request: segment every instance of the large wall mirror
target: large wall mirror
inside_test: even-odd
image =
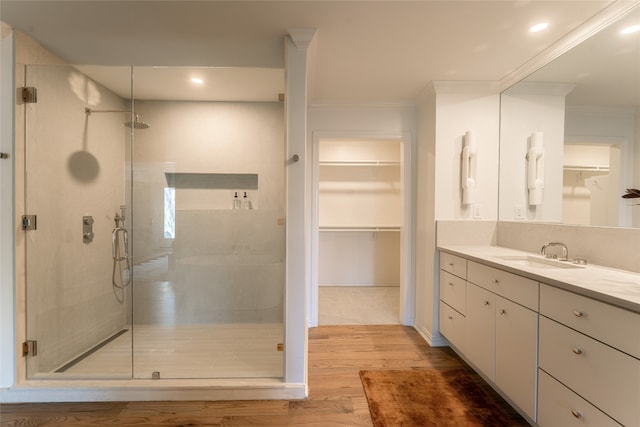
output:
[[[640,199],[621,198],[628,188],[640,188],[640,7],[635,9],[501,94],[500,186],[499,219],[506,221],[521,220],[599,226],[640,227]]]

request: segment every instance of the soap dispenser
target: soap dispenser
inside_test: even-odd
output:
[[[233,209],[240,209],[241,207],[241,202],[239,198],[238,197],[238,192],[236,191],[234,196],[233,203]]]
[[[244,209],[250,209],[250,201],[248,197],[247,198],[247,193],[245,190],[243,198],[242,207]]]

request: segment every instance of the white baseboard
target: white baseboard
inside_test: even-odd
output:
[[[449,346],[449,342],[442,335],[438,334],[432,335],[433,334],[421,325],[413,325],[414,329],[420,334],[431,347],[438,347]]]

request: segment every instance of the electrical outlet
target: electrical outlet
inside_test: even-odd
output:
[[[514,218],[517,220],[524,220],[524,207],[521,205],[516,205],[514,209]]]
[[[476,219],[480,219],[482,218],[481,213],[481,205],[479,204],[474,204],[473,207],[473,218]]]

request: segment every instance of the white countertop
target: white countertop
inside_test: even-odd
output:
[[[438,246],[439,250],[461,256],[479,263],[495,267],[550,285],[570,291],[640,313],[640,274],[632,272],[594,265],[576,266],[572,268],[541,268],[522,264],[517,260],[502,259],[499,257],[522,257],[526,256],[545,261],[541,255],[497,246],[448,246]]]

